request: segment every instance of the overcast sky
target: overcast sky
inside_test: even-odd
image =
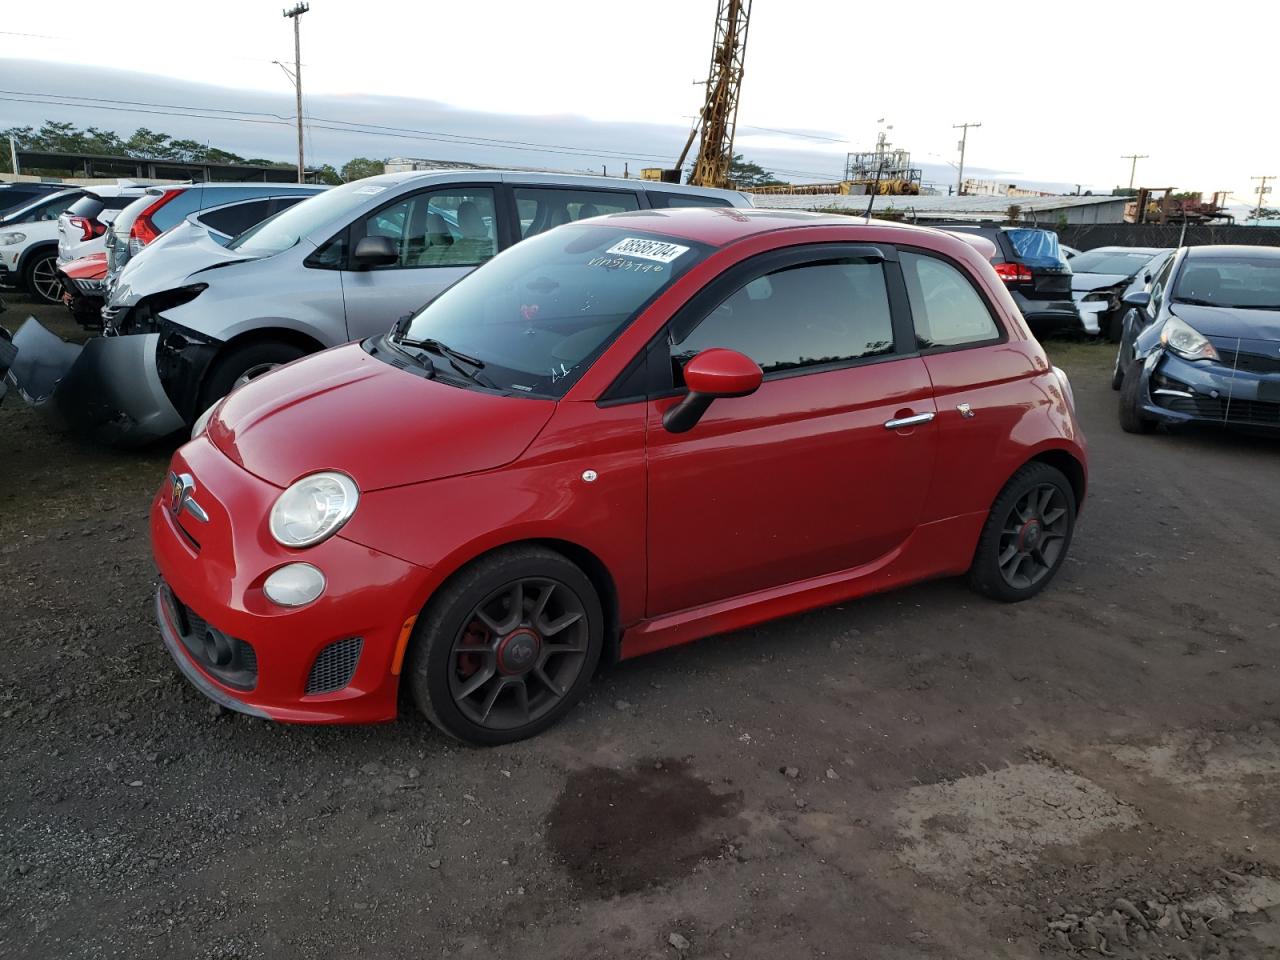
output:
[[[1232,193],[1247,201],[1253,175],[1280,173],[1273,58],[1249,53],[1274,47],[1280,18],[1272,4],[1222,0],[1184,20],[1170,3],[1081,0],[1051,4],[962,4],[924,0],[896,8],[833,0],[759,0],[753,5],[736,149],[774,169],[836,179],[846,150],[871,148],[882,117],[930,180],[952,179],[959,121],[982,122],[970,135],[967,165],[975,174],[1018,183],[1082,184],[1095,190],[1129,182],[1128,152],[1151,155],[1138,163],[1138,184]],[[313,0],[301,26],[309,157],[338,164],[354,155],[410,155],[572,169],[650,165],[677,152],[699,103],[711,45],[716,0],[656,0],[624,5],[568,0],[467,2]],[[64,119],[130,132],[141,125],[249,153],[288,159],[292,150],[289,126],[137,112],[13,101],[14,91],[52,100],[68,95],[293,115],[292,87],[273,60],[293,61],[292,31],[278,0],[223,0],[196,13],[154,0],[116,4],[61,0],[55,17],[38,4],[6,4],[0,35],[0,126]],[[427,141],[419,134],[373,136],[327,129],[326,118],[565,147],[597,155]]]

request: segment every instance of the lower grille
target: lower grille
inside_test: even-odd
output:
[[[1158,397],[1159,404],[1172,411],[1192,415],[1197,417],[1234,423],[1280,426],[1280,403],[1221,398],[1198,395],[1192,398],[1172,397]]]
[[[181,643],[192,658],[209,674],[229,687],[246,691],[255,689],[258,677],[258,666],[255,649],[246,641],[231,636],[212,626],[169,592],[169,597]]]
[[[349,684],[354,675],[363,646],[363,638],[356,637],[336,641],[325,647],[317,657],[308,676],[305,693],[309,695],[335,692],[344,688]]]

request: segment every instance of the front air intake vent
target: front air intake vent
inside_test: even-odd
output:
[[[356,637],[335,641],[323,649],[317,657],[308,676],[305,692],[308,695],[331,693],[342,689],[349,684],[354,675],[363,646],[363,638]]]

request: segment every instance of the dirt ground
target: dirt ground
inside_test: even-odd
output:
[[[1092,456],[1092,487],[1068,565],[1045,595],[1015,607],[980,600],[958,582],[938,582],[713,639],[608,669],[567,723],[530,742],[493,750],[460,749],[415,715],[369,729],[281,727],[216,710],[180,678],[151,625],[154,576],[145,533],[145,504],[164,473],[166,451],[124,455],[77,447],[53,435],[13,397],[0,411],[0,957],[37,958],[571,957],[578,958],[1020,958],[1098,954],[1123,958],[1280,957],[1280,505],[1280,442],[1203,434],[1124,436],[1118,429],[1106,346],[1055,342],[1050,353],[1071,373]]]

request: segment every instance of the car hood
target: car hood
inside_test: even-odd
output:
[[[131,306],[146,296],[184,286],[194,274],[219,266],[253,259],[223,247],[213,240],[202,226],[184,221],[145,247],[130,259],[121,270],[111,294],[110,304]]]
[[[256,379],[228,395],[209,425],[209,438],[226,456],[251,473],[281,488],[308,474],[328,469],[346,472],[364,492],[497,468],[517,458],[535,438],[555,409],[554,401],[492,395],[424,378],[371,356],[358,344],[348,344],[302,359]]]
[[[1082,291],[1086,292],[1118,285],[1128,281],[1131,277],[1124,275],[1098,274],[1087,273],[1073,273],[1071,287],[1072,291]]]
[[[1175,302],[1170,305],[1171,312],[1205,336],[1280,341],[1280,310],[1258,310],[1200,306]]]

